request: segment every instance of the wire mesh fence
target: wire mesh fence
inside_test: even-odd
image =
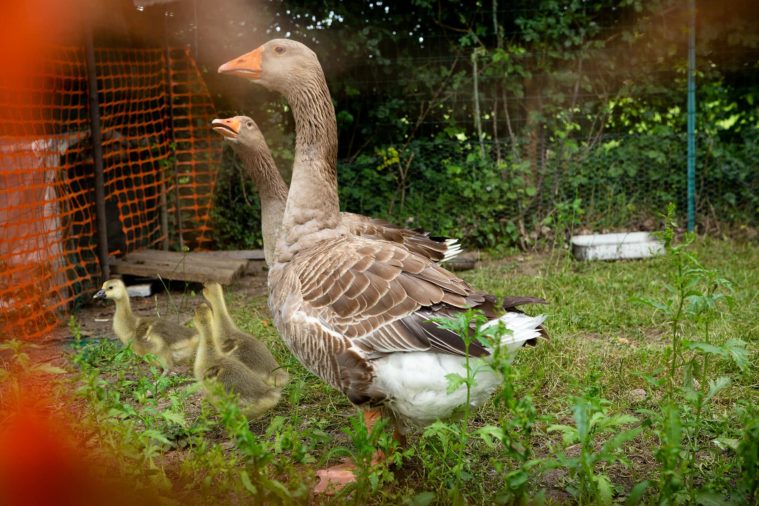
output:
[[[384,64],[367,64],[347,74],[340,86],[354,90],[361,89],[380,104],[375,121],[355,122],[368,112],[349,99],[337,102],[348,111],[343,145],[360,146],[346,151],[340,167],[341,195],[345,209],[414,224],[436,233],[463,237],[470,246],[492,247],[535,244],[534,240],[568,230],[605,231],[652,230],[670,202],[674,203],[684,225],[688,206],[688,140],[686,128],[686,79],[682,68],[646,68],[646,72],[624,64],[624,52],[605,49],[596,56],[567,57],[555,72],[521,74],[497,67],[496,57],[479,55],[480,67],[445,46],[436,57],[393,60]],[[697,91],[698,117],[696,132],[695,221],[701,232],[759,227],[759,173],[753,163],[759,153],[759,135],[752,89],[726,85],[718,77],[702,75]],[[611,52],[621,63],[603,72],[588,68]],[[740,53],[747,67],[757,61],[754,49]],[[409,65],[416,65],[415,74],[409,77]],[[410,90],[402,97],[395,89]],[[366,143],[359,136],[368,131]]]
[[[0,80],[0,270],[0,335],[37,339],[49,332],[77,299],[93,291],[101,275],[97,252],[94,166],[88,106],[88,87],[84,48],[78,47],[53,47],[25,77]],[[188,52],[184,50],[97,48],[96,67],[102,134],[106,217],[109,254],[116,255],[147,247],[156,247],[168,240],[168,225],[178,230],[183,243],[193,247],[202,247],[210,242],[208,222],[216,168],[221,154],[221,145],[206,126],[214,114],[210,97]]]
[[[686,137],[684,133],[662,135],[603,134],[591,143],[563,139],[546,142],[536,163],[522,158],[523,149],[506,142],[484,142],[484,157],[477,142],[440,138],[415,140],[396,152],[390,147],[340,163],[341,204],[351,211],[387,217],[442,234],[466,238],[470,244],[487,247],[534,242],[539,239],[565,240],[568,233],[582,231],[655,230],[661,225],[659,218],[671,201],[683,215],[687,206]],[[729,146],[742,152],[737,154],[707,135],[701,135],[697,142],[702,146],[696,182],[696,210],[699,226],[709,230],[726,223],[740,223],[756,226],[759,206],[759,173],[731,167],[738,159],[750,159],[757,146],[748,142],[733,142]]]

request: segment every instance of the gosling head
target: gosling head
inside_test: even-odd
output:
[[[208,328],[212,319],[212,311],[210,307],[205,303],[201,303],[195,310],[194,314],[193,319],[195,326],[198,330],[204,330]]]
[[[204,298],[210,303],[219,298],[223,296],[223,291],[221,285],[217,282],[204,282],[203,294]]]
[[[250,117],[244,116],[236,116],[226,119],[214,119],[212,122],[212,129],[218,133],[237,150],[240,147],[245,147],[254,151],[261,151],[268,149],[266,143],[265,139],[257,124]]]
[[[262,85],[268,89],[284,94],[296,84],[313,75],[323,75],[321,66],[315,53],[304,44],[290,39],[273,39],[263,44],[254,50],[229,61],[219,67],[218,72],[243,78]]]
[[[93,299],[102,299],[121,300],[129,297],[126,288],[126,287],[122,281],[118,279],[112,279],[105,282],[100,290],[94,294]]]

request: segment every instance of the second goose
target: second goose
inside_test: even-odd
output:
[[[248,116],[237,116],[227,119],[216,119],[212,121],[212,128],[226,139],[243,162],[248,173],[252,178],[259,193],[261,205],[261,216],[264,251],[267,265],[272,265],[276,238],[281,225],[288,193],[288,188],[275,164],[269,148],[257,124]],[[435,261],[450,261],[462,251],[456,239],[435,239],[425,233],[400,227],[383,220],[347,212],[341,212],[340,216],[343,223],[353,234],[401,243],[411,250]]]

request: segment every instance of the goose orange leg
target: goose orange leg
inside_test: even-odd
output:
[[[320,479],[313,491],[316,494],[324,494],[331,495],[336,493],[343,489],[347,485],[356,481],[355,471],[356,467],[355,463],[347,459],[345,462],[328,468],[317,471],[316,475]],[[364,410],[364,423],[369,433],[381,417],[380,411],[375,409]],[[372,464],[376,464],[385,458],[384,452],[378,451],[372,459]],[[396,431],[394,436],[397,440],[402,441],[402,436]]]

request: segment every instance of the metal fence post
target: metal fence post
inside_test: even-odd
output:
[[[695,40],[696,22],[696,5],[695,0],[690,0],[689,4],[690,14],[690,21],[688,45],[688,69],[687,134],[688,138],[687,143],[687,227],[689,232],[695,230],[695,186],[696,164],[696,141],[695,137],[696,119],[696,99],[695,95],[696,87],[695,78],[696,56]]]
[[[98,257],[103,278],[107,280],[110,276],[110,268],[108,262],[108,254],[109,250],[107,232],[107,216],[105,206],[104,170],[101,127],[99,106],[97,77],[92,27],[88,27],[85,40],[86,63],[88,84],[89,112],[95,174],[94,183]]]

